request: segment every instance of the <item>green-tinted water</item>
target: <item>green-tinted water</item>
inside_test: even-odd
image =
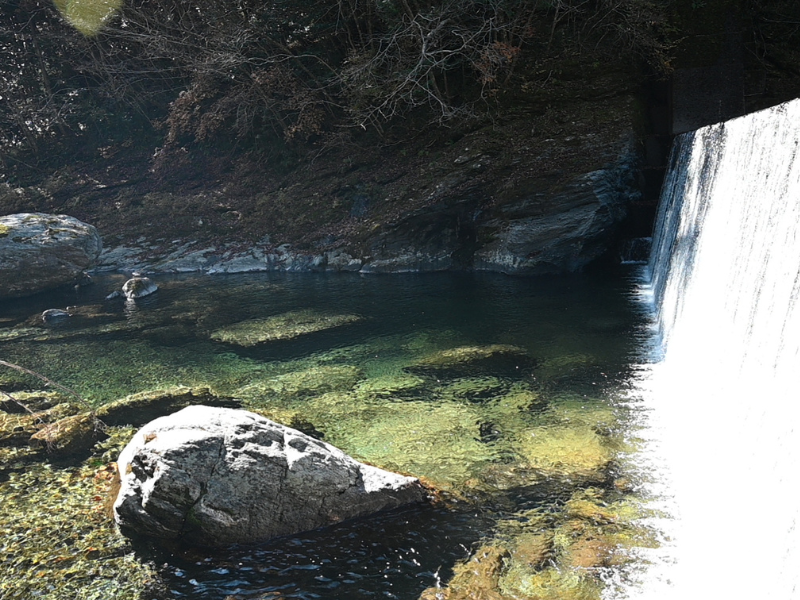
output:
[[[0,304],[0,359],[20,364],[75,390],[94,407],[135,392],[178,385],[206,385],[273,419],[309,430],[361,460],[425,478],[445,493],[445,505],[416,508],[258,547],[210,555],[142,548],[124,558],[135,565],[155,555],[173,595],[197,598],[251,597],[316,598],[417,598],[424,589],[455,577],[449,589],[425,591],[426,597],[480,597],[479,588],[497,597],[554,597],[597,598],[603,573],[624,564],[619,548],[633,545],[637,535],[618,455],[626,449],[625,411],[618,400],[626,384],[638,321],[627,298],[629,284],[618,275],[523,279],[492,275],[422,275],[365,277],[357,275],[263,274],[245,276],[156,278],[160,292],[135,304],[103,298],[124,280],[112,275],[73,295],[42,297]],[[64,562],[82,568],[87,558],[104,567],[111,581],[132,575],[117,563],[130,548],[105,524],[111,553],[99,549],[96,556],[35,548],[42,581],[50,581]],[[41,467],[28,465],[0,484],[0,493],[28,511],[20,487],[26,475]],[[41,382],[11,369],[0,372],[2,389],[41,388]],[[66,323],[45,326],[35,318],[43,309],[76,306]],[[59,465],[38,476],[28,494],[78,472]],[[469,565],[455,565],[477,547],[474,561],[485,555],[481,577],[468,576]],[[72,499],[64,509],[86,514],[89,504]],[[4,550],[24,554],[25,541],[24,537]],[[62,597],[56,581],[44,597]],[[96,494],[88,485],[74,491],[73,496]],[[94,465],[114,456],[96,451]],[[83,534],[75,532],[69,545],[80,546]],[[117,594],[133,593],[140,579]],[[42,527],[60,527],[42,518]]]

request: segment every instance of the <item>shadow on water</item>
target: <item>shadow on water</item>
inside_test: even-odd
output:
[[[279,538],[263,545],[222,549],[176,548],[169,552],[156,546],[141,544],[140,552],[163,566],[161,570],[173,596],[201,599],[222,599],[229,595],[244,594],[240,597],[323,598],[415,598],[426,588],[447,580],[452,574],[452,567],[455,562],[468,556],[473,546],[492,524],[491,518],[480,513],[428,507],[410,507],[295,536]]]

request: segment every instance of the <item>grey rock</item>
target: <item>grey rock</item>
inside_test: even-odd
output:
[[[362,260],[355,258],[350,254],[339,249],[330,251],[325,254],[326,270],[333,271],[348,271],[352,272],[359,271],[362,267]]]
[[[191,406],[172,415],[155,420],[140,430],[120,455],[118,465],[122,485],[114,505],[115,520],[126,531],[167,539],[182,539],[198,545],[213,546],[264,541],[276,536],[293,534],[426,499],[425,490],[416,479],[399,475],[357,462],[333,446],[247,411],[201,406]]]
[[[151,280],[147,277],[133,277],[123,284],[122,291],[128,300],[133,300],[150,295],[154,293],[158,290],[158,286]]]
[[[0,298],[21,297],[69,284],[73,285],[83,280],[85,270],[93,267],[99,257],[102,247],[100,236],[94,227],[69,216],[38,213],[21,213],[0,217]]]
[[[99,258],[95,271],[100,272],[104,272],[130,269],[134,267],[150,271],[152,272],[151,263],[148,255],[153,250],[149,247],[144,247],[118,246],[113,248],[104,248]]]

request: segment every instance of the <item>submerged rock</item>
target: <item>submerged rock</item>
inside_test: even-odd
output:
[[[407,395],[414,395],[420,393],[425,384],[425,380],[413,374],[394,374],[370,378],[359,383],[356,389],[358,395],[364,397],[401,397]]]
[[[38,431],[42,421],[35,416],[30,414],[0,414],[0,446],[17,446],[26,444],[32,435]]]
[[[69,284],[75,284],[83,279],[85,270],[94,266],[100,254],[102,246],[100,236],[94,227],[69,216],[38,213],[22,213],[0,217],[0,299],[25,296]]]
[[[406,371],[413,373],[430,374],[471,375],[478,371],[489,371],[494,375],[504,375],[523,374],[525,369],[533,368],[535,361],[521,348],[516,346],[504,344],[493,344],[485,346],[462,346],[438,351],[423,357],[413,364],[406,367]]]
[[[199,545],[212,546],[263,541],[276,536],[298,533],[378,511],[425,500],[426,494],[418,480],[359,463],[333,446],[247,411],[193,405],[170,416],[157,419],[140,430],[120,455],[118,462],[121,486],[114,508],[116,522],[127,531],[166,539],[182,539]]]
[[[1,396],[0,406],[0,410],[9,413],[22,413],[44,411],[60,404],[67,402],[67,398],[62,393],[45,390],[39,391],[24,391],[6,392],[5,396]]]
[[[256,381],[245,386],[236,391],[236,395],[256,402],[260,399],[269,399],[277,396],[283,398],[298,398],[318,395],[334,391],[344,391],[352,389],[364,376],[363,372],[357,367],[349,365],[321,365],[300,371],[291,372],[262,381]]]
[[[48,424],[76,414],[79,410],[75,405],[68,403],[58,404],[49,409],[36,412],[26,412],[24,407],[30,408],[27,404],[13,404],[13,408],[18,408],[22,410],[10,414],[0,413],[0,446],[23,446],[28,444],[32,437]]]
[[[154,419],[167,415],[191,405],[200,404],[233,408],[237,408],[241,405],[238,400],[228,397],[216,396],[209,387],[191,387],[181,386],[167,389],[146,391],[131,395],[107,404],[99,408],[96,413],[98,418],[108,425],[129,425],[140,426]]]
[[[159,288],[152,280],[147,277],[141,276],[135,276],[125,282],[122,288],[122,291],[128,300],[133,300],[150,295],[156,292]]]
[[[304,335],[337,327],[358,321],[361,317],[349,314],[331,315],[318,313],[310,310],[293,311],[267,318],[250,320],[223,327],[211,333],[211,339],[241,346],[248,347],[269,341],[288,340]]]
[[[483,376],[485,377],[471,377],[456,379],[444,386],[439,393],[443,400],[461,402],[480,403],[484,403],[498,397],[502,396],[508,389],[508,382],[504,381],[496,377]]]
[[[605,470],[615,455],[603,437],[599,435],[590,427],[578,425],[537,427],[517,440],[516,449],[525,463],[542,477],[567,479],[573,481],[603,482],[607,476]]]
[[[500,545],[484,545],[479,548],[470,559],[455,566],[453,577],[445,588],[438,587],[425,589],[420,596],[420,600],[504,600],[504,596],[498,592],[499,582],[505,562],[509,559],[509,550]]]
[[[89,450],[98,441],[106,437],[101,423],[90,413],[81,413],[76,415],[65,417],[43,427],[30,438],[31,444],[46,448],[49,454],[62,455],[68,455],[75,454]]]

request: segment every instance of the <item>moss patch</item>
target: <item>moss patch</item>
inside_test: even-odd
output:
[[[0,513],[0,527],[4,533],[0,542],[0,597],[11,600],[26,600],[37,597],[52,600],[72,600],[76,598],[91,600],[136,600],[153,597],[145,592],[157,585],[158,579],[153,568],[136,558],[127,540],[118,533],[108,512],[115,468],[99,455],[106,450],[115,455],[131,433],[125,430],[115,430],[106,445],[97,449],[98,454],[80,465],[62,468],[42,463],[27,464],[24,471],[9,472],[7,480],[0,482],[0,495],[3,499],[3,509]]]

